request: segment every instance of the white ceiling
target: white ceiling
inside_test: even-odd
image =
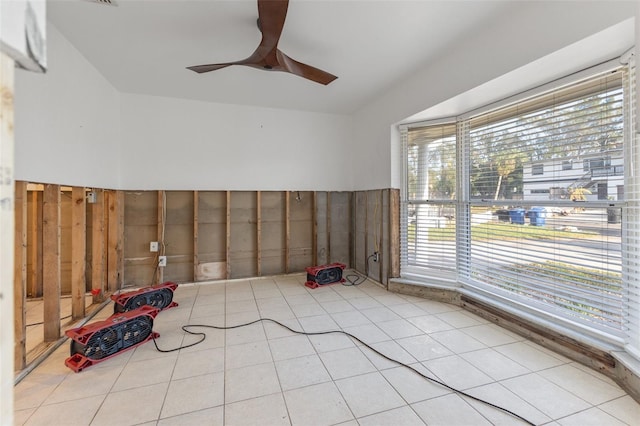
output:
[[[455,43],[510,9],[515,3],[506,1],[362,0],[291,0],[279,48],[290,57],[337,75],[338,79],[329,85],[324,86],[287,73],[265,71],[247,67],[235,66],[200,75],[184,68],[188,66],[237,60],[250,56],[259,43],[260,35],[256,25],[257,0],[115,0],[117,7],[81,0],[47,0],[48,19],[105,77],[118,90],[123,92],[192,99],[214,102],[343,114],[353,113],[375,97],[389,89],[432,61]]]

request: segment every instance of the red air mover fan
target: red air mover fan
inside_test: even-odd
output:
[[[114,303],[114,313],[128,312],[142,306],[151,306],[161,310],[167,309],[173,307],[178,306],[178,303],[172,301],[174,292],[178,285],[172,282],[167,282],[154,286],[146,287],[135,291],[110,296]]]
[[[159,334],[152,331],[153,321],[160,310],[150,306],[144,306],[130,312],[115,314],[105,320],[97,322],[78,328],[68,330],[64,333],[72,339],[70,346],[70,357],[65,360],[65,365],[75,372],[79,372],[86,368],[110,358],[122,352],[133,348],[153,338],[158,338]]]
[[[346,264],[336,263],[325,265],[305,268],[307,273],[307,281],[305,282],[305,286],[314,289],[319,286],[337,283],[342,283],[346,281],[342,277],[342,271],[346,268]]]

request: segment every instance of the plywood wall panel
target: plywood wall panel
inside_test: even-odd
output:
[[[124,217],[125,236],[124,241],[124,287],[140,287],[149,285],[153,282],[157,253],[150,252],[148,244],[152,241],[157,241],[157,195],[155,191],[141,191],[137,192],[125,192],[124,197],[125,202]]]
[[[166,201],[165,241],[165,254],[167,257],[167,265],[164,269],[164,280],[176,282],[189,282],[194,280],[193,271],[193,191],[165,191]]]
[[[231,278],[239,278],[257,276],[257,265],[256,261],[257,253],[257,230],[256,226],[257,208],[257,200],[256,193],[252,191],[239,191],[231,193],[230,217],[231,223],[230,236],[229,265],[231,273]]]
[[[337,262],[343,263],[350,267],[350,242],[351,222],[350,211],[351,195],[347,192],[332,192],[331,195],[330,227],[331,233],[330,237],[331,247],[330,251],[331,255],[330,263]]]

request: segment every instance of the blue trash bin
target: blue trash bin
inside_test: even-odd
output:
[[[546,223],[546,209],[543,207],[532,207],[529,211],[530,224],[534,226],[544,226]]]
[[[524,224],[525,222],[525,209],[521,208],[515,208],[509,210],[509,216],[512,224]]]

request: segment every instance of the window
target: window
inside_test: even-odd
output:
[[[537,314],[544,311],[549,319],[564,318],[567,326],[578,324],[582,330],[608,336],[614,342],[629,334],[629,314],[637,315],[637,309],[625,304],[625,259],[622,218],[626,207],[621,198],[625,188],[624,164],[625,100],[625,69],[617,70],[482,114],[458,118],[447,123],[408,125],[402,129],[406,185],[402,198],[403,219],[401,261],[402,275],[436,283],[451,283],[514,306],[524,307]],[[583,163],[583,168],[573,169],[573,162]]]
[[[542,164],[533,164],[532,167],[532,175],[543,175],[544,173],[544,165]]]

